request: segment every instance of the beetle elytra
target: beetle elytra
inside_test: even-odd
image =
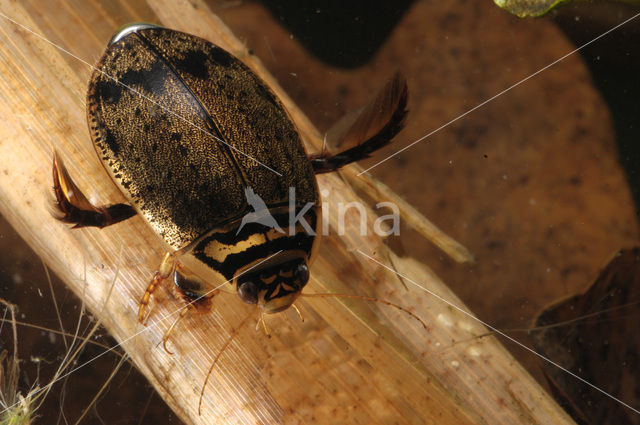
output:
[[[225,50],[196,36],[147,24],[135,24],[123,28],[113,37],[91,76],[87,96],[87,117],[93,145],[104,167],[129,203],[98,207],[90,203],[73,181],[58,156],[54,154],[54,188],[61,220],[79,227],[106,227],[140,214],[166,246],[166,255],[140,302],[138,317],[144,323],[152,292],[165,280],[172,278],[176,290],[188,304],[205,309],[210,307],[211,288],[228,280],[242,301],[259,306],[264,313],[275,313],[291,306],[307,283],[321,216],[316,174],[334,171],[352,162],[368,157],[372,152],[389,143],[402,128],[406,114],[407,86],[402,76],[394,76],[370,105],[364,108],[343,137],[342,152],[307,155],[298,132],[284,107],[271,90],[245,65]],[[300,219],[291,224],[292,215]]]

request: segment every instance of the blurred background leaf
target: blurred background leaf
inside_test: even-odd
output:
[[[494,0],[494,3],[501,8],[519,17],[538,17],[543,15],[561,5],[574,2],[572,0]],[[640,4],[640,1],[636,0],[621,0],[627,3],[636,4]],[[607,1],[603,1],[601,0],[600,3],[610,3]]]
[[[640,406],[640,375],[638,365],[640,354],[640,341],[635,337],[640,319],[640,248],[619,250],[585,293],[575,295],[549,306],[538,316],[531,334],[535,349],[604,391],[632,406]],[[605,397],[599,392],[548,363],[543,363],[544,373],[556,398],[579,424],[640,424],[640,416],[614,400]]]

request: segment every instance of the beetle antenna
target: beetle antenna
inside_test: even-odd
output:
[[[218,353],[214,359],[209,369],[203,384],[199,401],[198,410],[199,417],[201,414],[201,408],[204,394],[206,386],[213,370],[219,359],[228,347],[240,330],[248,321],[248,320],[254,316],[254,310],[248,315],[246,316],[238,326],[232,329],[231,333]]]
[[[271,334],[269,332],[265,319],[265,315],[264,311],[262,311],[260,317],[260,318],[256,324],[256,332],[258,329],[260,324],[264,325],[263,326],[264,331],[267,338],[271,338]]]
[[[303,321],[304,323],[304,318],[301,313],[297,306],[296,307],[293,303],[291,306],[295,310],[299,317],[302,323]]]
[[[168,354],[173,355],[173,352],[169,350],[166,344],[174,328],[179,321],[185,317],[191,306],[192,305],[186,305],[182,310],[178,316],[167,330],[164,335],[161,342],[156,345],[156,348],[162,343],[164,349]]]
[[[359,295],[348,294],[334,293],[301,293],[300,296],[309,297],[321,297],[325,298],[329,297],[346,298],[358,299],[362,300],[375,302],[389,306],[397,309],[409,315],[419,322],[428,332],[428,328],[425,322],[415,314],[407,309],[397,304],[384,300],[379,299],[374,297]]]

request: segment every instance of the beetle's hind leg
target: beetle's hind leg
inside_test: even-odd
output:
[[[54,151],[53,160],[53,187],[56,199],[55,206],[57,210],[55,217],[64,222],[74,224],[73,228],[82,227],[97,227],[102,228],[111,225],[127,219],[136,214],[135,209],[129,205],[125,204],[117,204],[98,207],[94,206],[78,188],[70,177],[69,174],[59,156]]]
[[[311,155],[310,159],[315,173],[319,174],[334,171],[350,163],[369,157],[371,153],[385,146],[402,130],[407,112],[406,108],[408,93],[406,81],[400,74],[396,74],[385,86],[373,101],[361,110],[351,125],[333,144],[343,149],[340,153],[334,155],[324,151],[318,154]]]

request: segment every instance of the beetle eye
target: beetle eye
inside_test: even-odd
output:
[[[303,263],[299,264],[298,264],[294,271],[294,277],[296,281],[297,281],[303,286],[306,284],[309,278],[309,270],[307,265]]]
[[[250,304],[257,304],[258,290],[257,286],[253,282],[249,281],[244,281],[238,286],[237,293],[239,298],[244,302]]]

